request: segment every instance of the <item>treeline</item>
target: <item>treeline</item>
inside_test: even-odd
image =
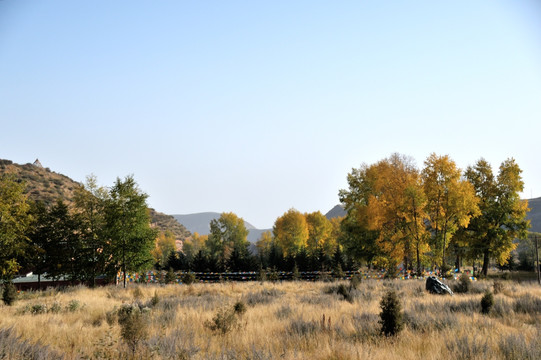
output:
[[[527,201],[519,199],[524,186],[521,176],[522,171],[513,159],[506,160],[500,165],[498,174],[494,175],[491,165],[482,158],[463,172],[449,156],[430,155],[424,163],[423,169],[417,169],[412,158],[397,153],[372,165],[364,164],[347,175],[349,188],[339,192],[339,197],[347,212],[346,218],[328,220],[319,212],[303,214],[292,208],[276,220],[272,233],[265,232],[256,244],[257,251],[254,255],[248,251],[247,232],[242,220],[232,213],[225,213],[211,224],[211,233],[207,236],[196,235],[185,243],[181,252],[161,252],[156,267],[198,271],[233,271],[272,268],[285,271],[301,271],[354,269],[363,264],[385,269],[391,277],[400,267],[413,273],[422,274],[425,269],[437,270],[447,274],[454,266],[459,272],[463,264],[478,264],[482,275],[487,276],[490,261],[496,261],[501,268],[517,268],[511,252],[516,248],[515,239],[526,239],[529,223],[526,219]],[[529,268],[527,256],[520,254],[523,269]]]
[[[156,231],[150,227],[149,211],[146,202],[147,196],[138,187],[133,177],[129,176],[122,180],[118,178],[111,188],[99,187],[94,177],[89,177],[86,183],[75,190],[74,203],[70,208],[60,199],[53,205],[47,206],[42,202],[31,202],[25,194],[24,183],[7,174],[0,177],[0,243],[2,250],[0,254],[0,269],[3,280],[9,280],[19,271],[31,271],[39,275],[46,273],[48,277],[55,279],[63,278],[75,282],[80,281],[93,285],[97,276],[112,278],[120,271],[136,271],[149,268],[153,262],[151,251],[155,248]]]
[[[450,263],[459,270],[464,262],[482,264],[481,272],[486,276],[490,261],[495,261],[502,266],[509,262],[517,238],[526,238],[529,223],[526,219],[527,203],[518,196],[523,190],[522,171],[513,159],[503,161],[496,176],[488,162],[482,159],[462,172],[448,156],[430,155],[419,170],[410,157],[394,154],[372,165],[364,164],[347,175],[349,188],[339,191],[339,198],[347,213],[346,217],[329,220],[319,212],[303,213],[292,208],[276,219],[272,232],[265,232],[254,246],[247,241],[248,232],[242,219],[232,213],[225,213],[210,223],[210,235],[194,234],[183,243],[182,249],[178,252],[174,234],[155,231],[150,226],[149,211],[146,203],[147,195],[140,190],[132,177],[117,180],[110,188],[99,187],[94,177],[76,189],[73,204],[68,206],[60,200],[51,206],[29,201],[24,191],[24,183],[7,175],[0,177],[0,264],[1,278],[7,279],[24,270],[56,278],[63,277],[92,284],[97,276],[104,275],[111,278],[120,271],[129,272],[155,268],[206,272],[274,270],[287,271],[332,271],[353,270],[364,264],[385,269],[392,276],[399,267],[420,274],[426,269],[438,269],[444,273],[451,269]]]
[[[182,251],[173,251],[173,236],[166,234],[160,237],[154,252],[157,269],[168,269],[201,272],[252,271],[264,269],[284,271],[333,271],[338,272],[354,268],[354,262],[348,262],[337,241],[340,230],[340,219],[329,220],[319,212],[304,214],[292,209],[277,219],[272,233],[264,231],[252,252],[247,237],[248,233],[243,220],[233,213],[222,213],[218,219],[210,222],[210,235],[200,235],[196,233],[184,242]]]

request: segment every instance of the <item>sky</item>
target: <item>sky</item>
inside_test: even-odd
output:
[[[168,214],[186,214],[210,211],[235,213],[258,228],[269,228],[287,209],[325,213],[338,203],[338,190],[347,188],[347,174],[364,163],[372,164],[396,152],[413,157],[421,169],[429,154],[449,155],[462,170],[483,157],[495,168],[512,156],[523,170],[524,198],[541,197],[540,133],[541,127],[541,2],[533,0],[427,1],[191,1],[1,0],[0,5],[0,158],[23,164],[39,159],[44,166],[82,182],[93,173],[101,185],[111,186],[117,177],[133,175],[151,207]]]

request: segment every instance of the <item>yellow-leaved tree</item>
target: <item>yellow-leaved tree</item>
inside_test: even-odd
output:
[[[479,200],[471,183],[461,177],[461,171],[448,155],[440,156],[433,153],[426,159],[422,175],[427,204],[426,210],[431,231],[431,237],[434,254],[434,261],[440,264],[440,268],[443,272],[447,272],[446,257],[446,250],[453,235],[461,227],[468,227],[471,219],[480,214],[478,205]]]
[[[290,209],[276,220],[273,229],[273,233],[276,243],[282,250],[284,256],[296,255],[301,249],[306,247],[309,235],[308,227],[305,216],[295,209]]]

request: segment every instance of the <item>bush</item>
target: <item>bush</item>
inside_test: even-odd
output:
[[[218,311],[211,321],[207,321],[204,325],[210,329],[210,330],[218,332],[223,335],[227,333],[233,329],[238,326],[238,319],[237,314],[234,308],[230,309],[225,308]]]
[[[157,291],[155,291],[153,297],[151,299],[150,303],[152,307],[154,307],[158,304],[160,299],[159,298],[158,293],[157,295]]]
[[[380,303],[381,310],[380,315],[381,333],[387,336],[395,336],[402,330],[403,326],[403,318],[402,307],[399,299],[397,293],[393,290],[389,290],[382,299]]]
[[[481,312],[484,314],[488,314],[494,305],[494,297],[492,292],[486,292],[482,299],[481,300]]]
[[[68,303],[67,307],[67,311],[71,312],[75,312],[76,311],[80,308],[81,308],[81,303],[77,300],[72,300]]]
[[[505,290],[505,286],[503,282],[501,281],[496,280],[493,284],[493,291],[495,295],[496,295],[503,292]]]
[[[465,273],[463,273],[460,277],[458,281],[458,283],[454,290],[455,292],[460,293],[467,293],[470,291],[471,283],[470,277]]]
[[[351,288],[356,290],[360,286],[362,281],[362,276],[361,278],[360,274],[355,274],[351,277],[350,282],[350,286]]]
[[[17,298],[17,291],[13,283],[10,281],[11,282],[6,282],[3,284],[2,299],[5,304],[9,306],[13,305]]]
[[[239,302],[236,302],[233,309],[234,309],[234,312],[240,316],[244,314],[247,310],[246,304],[242,301],[237,301]]]
[[[181,280],[183,284],[190,285],[196,281],[195,273],[189,272],[183,275]]]
[[[141,308],[136,304],[130,304],[128,305],[124,305],[117,311],[118,322],[121,327],[121,335],[133,354],[136,351],[138,344],[148,336],[148,323]]]
[[[169,269],[166,274],[165,279],[165,281],[168,285],[169,284],[175,283],[177,279],[176,276],[176,275],[172,268],[169,268]]]

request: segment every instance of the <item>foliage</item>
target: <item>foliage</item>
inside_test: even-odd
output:
[[[480,199],[480,216],[474,217],[469,227],[472,234],[470,247],[471,257],[483,257],[482,275],[487,276],[489,259],[494,257],[500,265],[506,263],[511,252],[516,246],[512,241],[516,238],[525,238],[529,223],[526,219],[527,208],[527,201],[520,200],[520,194],[524,189],[524,184],[520,175],[522,171],[513,159],[507,159],[500,165],[497,179],[493,175],[491,166],[486,160],[481,159],[472,167],[468,167],[465,174],[466,178],[472,183],[477,194]]]
[[[246,261],[249,256],[248,247],[249,244],[247,239],[248,231],[245,226],[244,220],[233,213],[222,213],[219,219],[212,220],[210,224],[210,233],[206,243],[207,248],[211,258],[215,260],[219,267],[222,271],[228,268],[232,270],[237,271],[243,268],[247,265]]]
[[[467,227],[471,219],[480,213],[478,205],[479,201],[471,183],[461,178],[461,171],[448,155],[438,156],[433,153],[427,158],[422,174],[425,194],[427,198],[427,213],[432,235],[432,244],[436,259],[441,265],[443,271],[447,270],[446,261],[446,250],[453,235],[461,227]]]
[[[222,335],[224,335],[232,330],[241,326],[239,320],[240,316],[242,316],[246,310],[246,306],[242,302],[238,302],[231,308],[223,308],[217,311],[217,312],[211,321],[205,321],[205,326],[211,330],[219,333]]]
[[[469,292],[471,285],[471,281],[469,275],[465,273],[463,273],[460,277],[458,283],[459,284],[455,287],[454,292],[459,293],[465,293]]]
[[[27,241],[26,231],[31,219],[29,215],[29,205],[27,201],[27,197],[24,192],[26,186],[21,182],[17,182],[13,176],[7,175],[0,175],[0,274],[1,279],[10,279],[18,270],[20,266],[17,257],[21,255]]]
[[[381,310],[380,314],[381,333],[387,336],[394,336],[398,334],[402,329],[404,324],[403,319],[402,306],[397,294],[394,290],[390,290],[385,294],[380,303]]]
[[[143,310],[136,304],[127,304],[120,307],[117,312],[118,322],[121,328],[121,335],[123,339],[127,344],[132,352],[133,354],[137,349],[137,347],[140,342],[147,338],[148,334],[148,320],[145,315]]]
[[[147,195],[141,192],[132,176],[127,176],[123,181],[118,177],[110,191],[110,196],[105,207],[106,215],[107,239],[110,245],[109,251],[114,261],[109,268],[115,271],[122,270],[125,275],[128,271],[133,272],[146,268],[152,263],[152,258],[151,251],[154,246],[154,242],[156,237],[156,232],[150,226],[150,221],[148,209],[146,203]]]
[[[190,285],[196,281],[196,277],[194,273],[190,272],[187,273],[186,273],[182,276],[181,280],[183,284]]]
[[[494,296],[492,292],[488,291],[484,295],[481,300],[481,312],[484,314],[488,314],[493,307],[494,305]]]
[[[5,304],[9,306],[13,305],[17,298],[17,291],[14,285],[11,281],[8,281],[3,283],[2,290],[2,299],[4,303]]]
[[[276,243],[281,249],[284,255],[285,256],[297,254],[302,248],[306,247],[309,236],[308,224],[304,215],[295,209],[290,209],[276,220],[273,229],[273,233]]]

